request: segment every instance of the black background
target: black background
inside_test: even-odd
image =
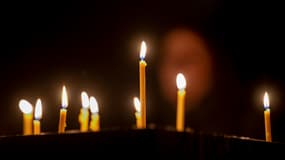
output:
[[[148,105],[160,104],[160,97],[156,91],[156,68],[159,61],[159,41],[166,31],[179,24],[188,25],[202,33],[212,46],[219,50],[216,56],[226,60],[225,69],[231,72],[235,80],[239,82],[240,93],[226,93],[230,96],[242,95],[240,99],[246,105],[240,108],[250,108],[259,113],[255,120],[260,133],[255,135],[248,135],[258,138],[264,138],[262,98],[265,89],[269,91],[272,109],[272,128],[273,140],[284,141],[285,130],[284,125],[285,114],[284,109],[284,69],[282,41],[281,10],[277,9],[279,4],[255,2],[227,2],[220,0],[201,0],[203,1],[175,2],[167,3],[162,1],[152,2],[120,3],[122,2],[109,3],[68,1],[64,2],[23,2],[3,4],[4,9],[1,20],[2,44],[1,58],[0,131],[1,135],[21,133],[22,116],[18,106],[18,102],[22,97],[34,103],[39,96],[42,100],[44,106],[43,125],[42,131],[56,132],[57,127],[62,84],[66,84],[70,100],[70,105],[68,109],[68,123],[67,129],[78,129],[77,118],[81,104],[80,99],[80,92],[84,90],[98,99],[103,128],[118,126],[126,127],[134,125],[133,107],[132,100],[133,96],[138,96],[138,58],[140,41],[144,39],[148,43],[149,53],[146,59],[148,63]],[[152,111],[149,107],[149,123],[160,124],[159,114],[163,114],[157,108]],[[175,125],[173,121],[165,125]]]

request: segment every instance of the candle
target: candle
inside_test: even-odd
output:
[[[141,105],[139,100],[136,96],[133,100],[134,101],[134,105],[136,112],[135,113],[136,121],[136,125],[138,129],[141,129],[142,127],[142,120],[141,109]]]
[[[99,111],[98,104],[95,98],[91,96],[90,99],[90,110],[92,114],[91,116],[90,129],[92,131],[99,131],[100,129],[100,118],[98,113]]]
[[[186,90],[185,92],[186,85],[186,81],[184,76],[182,75],[184,74],[179,73],[178,75],[177,73],[176,81],[178,90],[177,95],[177,114],[176,127],[177,131],[184,131],[184,126],[185,108],[185,102]]]
[[[270,115],[269,101],[269,97],[267,92],[265,92],[263,101],[264,103],[264,112],[265,128],[265,134],[266,140],[267,142],[271,142],[272,141],[271,130]]]
[[[88,131],[89,115],[89,98],[87,93],[86,92],[82,92],[81,95],[82,107],[80,111],[79,117],[80,129],[81,132],[86,132]]]
[[[23,112],[23,134],[26,135],[31,135],[32,133],[32,128],[33,114],[32,116],[33,109],[32,105],[26,100],[23,100],[23,99],[19,101],[19,107],[22,112]]]
[[[33,123],[34,127],[34,135],[39,135],[41,131],[40,119],[42,118],[42,103],[40,99],[37,99],[36,106],[35,105],[34,119]]]
[[[58,129],[58,133],[64,133],[66,125],[66,119],[67,113],[67,109],[66,109],[68,105],[68,99],[67,95],[66,88],[67,87],[63,86],[62,91],[62,106],[61,106],[62,108],[60,110],[60,115]]]
[[[147,64],[144,60],[146,53],[147,48],[145,43],[144,40],[141,44],[140,57],[139,67],[140,85],[140,98],[141,106],[142,124],[142,128],[146,128],[146,82],[145,69],[147,65]]]

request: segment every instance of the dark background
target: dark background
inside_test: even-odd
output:
[[[4,4],[4,12],[1,19],[2,33],[1,58],[0,131],[0,135],[21,133],[22,116],[18,106],[18,100],[25,98],[34,104],[38,96],[42,99],[44,107],[42,130],[48,132],[57,132],[57,127],[62,85],[66,85],[70,97],[69,104],[67,129],[75,129],[79,127],[77,120],[80,107],[80,92],[84,90],[97,98],[99,104],[102,126],[104,128],[119,126],[128,127],[135,125],[132,97],[138,96],[138,54],[141,40],[146,40],[149,51],[147,56],[148,68],[147,72],[148,84],[148,123],[153,123],[159,125],[175,125],[175,113],[169,121],[161,119],[163,101],[158,90],[156,78],[156,70],[159,59],[159,48],[160,40],[166,32],[177,25],[187,25],[200,32],[217,52],[215,56],[223,60],[221,68],[232,74],[220,76],[233,76],[234,81],[238,81],[239,92],[227,90],[226,97],[237,96],[244,106],[238,106],[241,110],[249,108],[257,113],[254,121],[258,127],[258,134],[246,134],[235,132],[229,132],[237,135],[263,139],[264,135],[263,120],[262,97],[265,90],[269,91],[272,111],[272,128],[273,140],[284,141],[285,130],[284,125],[285,120],[284,97],[284,69],[282,41],[281,12],[277,4],[256,2],[227,2],[220,0],[201,0],[203,1],[175,2],[168,3],[161,1],[155,2],[117,3],[78,2],[74,1],[60,2],[26,2]],[[221,90],[217,90],[217,94],[223,93],[223,85]],[[231,84],[231,82],[222,82],[226,84]],[[234,107],[236,102],[232,102]],[[191,126],[190,122],[187,126]]]

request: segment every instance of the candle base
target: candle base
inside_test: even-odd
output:
[[[83,133],[78,130],[74,131],[68,131],[64,134],[51,133],[49,134],[44,133],[40,136],[8,136],[0,138],[0,143],[1,153],[5,154],[6,153],[13,157],[14,156],[18,156],[20,154],[10,154],[13,153],[25,153],[22,151],[31,151],[42,154],[42,155],[54,157],[54,154],[61,154],[66,153],[65,157],[73,157],[77,155],[82,155],[82,153],[94,153],[96,150],[96,157],[113,158],[115,153],[117,159],[129,159],[134,158],[130,155],[121,153],[137,153],[139,149],[145,151],[139,158],[146,158],[154,157],[158,159],[169,159],[173,157],[177,159],[222,159],[239,159],[250,156],[251,157],[259,157],[262,150],[264,152],[263,157],[267,156],[272,159],[272,155],[276,156],[280,156],[284,155],[285,143],[264,143],[264,141],[234,136],[221,135],[186,132],[181,133],[174,130],[158,129],[143,129],[139,130],[135,129],[119,128],[112,128],[110,129],[104,129],[99,132],[89,132]],[[89,158],[90,154],[83,154],[83,157]],[[91,147],[83,147],[85,146],[93,146]],[[48,147],[48,154],[46,148]]]

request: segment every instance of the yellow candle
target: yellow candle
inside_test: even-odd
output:
[[[141,109],[141,105],[139,100],[136,96],[134,99],[134,105],[136,112],[135,113],[136,121],[136,125],[138,129],[141,129],[142,127],[142,120]]]
[[[66,88],[67,87],[63,86],[62,93],[62,108],[60,110],[60,115],[58,129],[58,133],[64,133],[65,131],[66,123],[67,109],[66,109],[68,105],[68,99],[67,95]]]
[[[100,117],[98,112],[99,112],[98,104],[95,98],[91,96],[89,102],[90,100],[90,110],[92,114],[91,116],[90,129],[90,130],[96,132],[94,131],[99,131],[100,129]]]
[[[34,135],[39,135],[41,131],[40,128],[40,120],[35,120],[33,121],[34,131]]]
[[[33,122],[34,126],[34,135],[39,135],[41,131],[41,127],[40,120],[42,117],[42,104],[40,99],[38,99],[36,103],[34,116],[35,118]]]
[[[271,128],[270,117],[269,99],[268,93],[266,92],[265,91],[264,98],[264,112],[265,128],[265,133],[266,141],[268,142],[272,142]]]
[[[186,85],[186,81],[184,76],[182,75],[184,74],[179,73],[177,76],[176,81],[178,89],[177,96],[177,114],[176,127],[177,131],[184,131],[184,127],[185,113],[185,102],[186,90],[185,92]]]
[[[88,130],[89,124],[88,126],[89,122],[89,98],[87,93],[86,92],[82,92],[81,95],[82,104],[82,108],[81,108],[79,116],[80,130],[82,132],[87,132]]]
[[[26,100],[20,100],[19,103],[19,107],[20,109],[23,113],[23,135],[30,135],[32,134],[33,116],[32,111],[33,113],[33,108],[31,104]]]
[[[139,67],[140,85],[140,98],[141,108],[142,124],[142,128],[146,128],[146,82],[145,69],[147,65],[147,64],[144,60],[146,53],[147,48],[145,43],[144,40],[141,44],[140,57],[141,59],[139,63]]]

